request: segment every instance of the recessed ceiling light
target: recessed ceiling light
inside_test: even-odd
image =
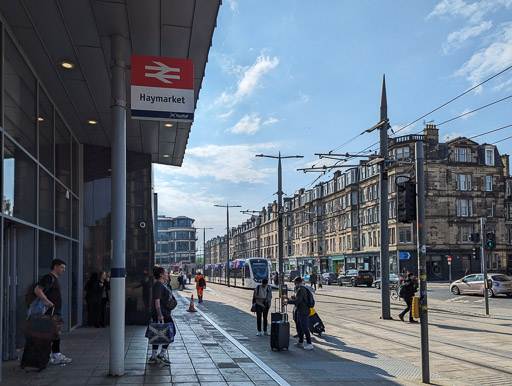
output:
[[[94,120],[88,120],[87,123],[91,125],[96,125],[98,122]]]
[[[173,127],[173,124],[171,123],[165,123],[164,126],[166,127],[170,127],[168,128]]]
[[[44,121],[44,118],[40,117],[38,117],[38,121],[40,122]]]
[[[163,158],[168,158],[171,156],[168,154],[163,154]]]
[[[72,69],[76,66],[75,65],[73,62],[69,61],[61,61],[60,63],[61,67],[65,68],[66,69]]]

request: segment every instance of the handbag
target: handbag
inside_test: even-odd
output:
[[[178,304],[176,299],[172,293],[172,291],[171,290],[170,297],[169,306],[168,306],[170,310],[174,310]]]
[[[51,314],[47,315],[37,314],[33,314],[29,316],[25,323],[25,332],[27,337],[44,340],[56,340],[60,339],[61,335],[61,329],[64,322],[60,315],[54,315],[54,307]]]
[[[168,323],[150,323],[147,328],[146,332],[145,337],[148,338],[148,343],[154,345],[165,345],[174,342],[175,329],[173,321]]]
[[[256,303],[254,302],[252,303],[251,312],[255,313],[256,311]]]

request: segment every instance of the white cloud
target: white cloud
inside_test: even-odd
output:
[[[512,0],[482,0],[471,2],[466,2],[463,0],[441,0],[434,8],[434,9],[426,18],[429,19],[436,16],[441,17],[460,17],[468,20],[474,24],[479,23],[486,14],[494,11],[498,8],[502,6],[508,7],[512,6]]]
[[[462,47],[467,40],[478,36],[492,28],[492,21],[485,21],[480,24],[475,26],[465,27],[460,30],[452,32],[448,35],[447,40],[443,45],[443,51],[446,55],[452,50]]]
[[[218,118],[223,120],[231,116],[234,112],[234,110],[232,109],[223,114],[220,114],[217,116]]]
[[[229,109],[247,97],[253,94],[255,90],[262,87],[262,77],[278,66],[280,60],[276,57],[272,57],[260,55],[254,64],[248,67],[235,67],[226,64],[226,66],[231,72],[239,74],[239,79],[237,85],[237,90],[233,93],[223,92],[215,102],[215,105],[227,106]]]
[[[512,61],[512,23],[506,23],[500,26],[500,31],[495,34],[495,38],[489,46],[475,53],[460,69],[456,71],[455,75],[465,77],[473,86],[479,83],[486,78],[500,71],[509,66]],[[509,78],[505,78],[501,77],[502,83],[510,82]],[[480,87],[478,91],[482,91]]]
[[[227,1],[230,7],[230,10],[234,13],[238,13],[238,2],[234,0],[229,0]]]
[[[235,183],[245,183],[255,184],[268,182],[268,177],[275,174],[275,168],[261,168],[261,163],[256,160],[255,155],[270,150],[278,149],[278,145],[273,143],[260,143],[262,144],[242,145],[229,145],[225,146],[209,145],[187,149],[186,155],[182,167],[179,168],[166,165],[155,165],[155,171],[174,177],[179,176],[189,176],[195,178],[212,177],[218,181],[229,181]]]
[[[268,125],[278,123],[279,121],[278,119],[272,117],[268,118],[268,119],[264,121],[262,125]]]
[[[250,115],[246,115],[238,122],[233,126],[225,130],[234,134],[243,134],[252,135],[259,131],[260,127],[260,123],[261,119],[254,113]]]
[[[459,115],[464,115],[461,118],[461,119],[466,120],[468,119],[476,113],[469,113],[471,110],[467,108],[463,110]]]
[[[301,91],[299,91],[299,93],[300,99],[302,103],[306,103],[309,102],[309,96]]]

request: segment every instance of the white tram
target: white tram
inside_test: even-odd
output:
[[[271,264],[266,258],[250,258],[246,259],[239,259],[229,262],[229,281],[232,286],[248,288],[254,288],[266,278],[270,280],[271,268]],[[219,263],[217,264],[206,265],[204,270],[208,281],[216,283],[227,284],[227,263]]]

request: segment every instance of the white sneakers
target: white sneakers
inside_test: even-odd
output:
[[[258,336],[262,336],[262,334],[259,330],[256,334]]]
[[[73,360],[70,358],[68,358],[61,353],[60,352],[58,353],[52,353],[50,359],[51,363],[53,364],[68,363],[69,363]]]
[[[267,336],[271,335],[265,331],[263,334],[263,335]]]
[[[293,344],[295,345],[295,346],[299,348],[304,348],[304,344],[301,342],[297,342]]]
[[[303,348],[305,349],[303,350],[311,350],[313,349],[313,345],[311,344],[305,344]]]

